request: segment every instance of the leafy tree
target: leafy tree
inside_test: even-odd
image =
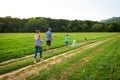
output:
[[[85,32],[83,31],[87,32],[89,30],[89,26],[85,23],[83,23],[82,26],[82,31]]]
[[[2,32],[2,28],[4,24],[3,22],[0,22],[0,32]]]
[[[45,32],[49,26],[50,27],[52,28],[52,31],[57,32],[79,32],[83,31],[81,32],[99,31],[99,32],[101,31],[105,31],[116,32],[114,31],[120,32],[120,22],[119,24],[120,17],[119,17],[115,20],[112,22],[112,21],[109,23],[100,22],[88,20],[83,21],[79,20],[70,20],[58,19],[54,19],[41,17],[31,18],[25,19],[13,18],[9,16],[5,17],[0,17],[0,32],[33,32],[37,29],[39,29],[42,31],[40,32]]]
[[[110,32],[114,32],[117,31],[118,25],[117,23],[111,22],[111,24],[110,22],[106,28],[106,30]]]
[[[92,26],[92,30],[95,31],[99,32],[104,30],[103,24],[97,23]]]

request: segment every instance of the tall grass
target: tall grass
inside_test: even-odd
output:
[[[8,72],[16,70],[26,66],[34,64],[33,63],[33,57],[28,57],[30,58],[21,59],[23,60],[18,60],[13,62],[2,64],[0,66],[0,74],[4,74]],[[89,42],[84,42],[80,44],[73,48],[74,47],[70,46],[66,47],[67,46],[63,47],[57,48],[57,50],[54,50],[49,53],[51,54],[45,54],[45,51],[43,54],[43,58],[46,59],[47,59],[56,55],[62,54],[62,53],[73,50],[74,49],[79,48],[88,44],[95,42],[96,41],[87,41]],[[39,57],[37,57],[37,62],[39,59]]]
[[[0,62],[6,61],[7,60],[21,57],[35,53],[34,52],[34,33],[0,33]],[[77,39],[77,42],[81,42],[84,37],[85,37],[89,40],[93,40],[97,39],[104,38],[115,35],[116,34],[118,33],[53,33],[53,39],[51,47],[52,49],[55,48],[59,47],[64,46],[64,38],[66,34],[68,34],[70,38],[69,44],[71,44],[74,37],[75,38]],[[43,41],[43,51],[44,51],[46,47],[45,34],[45,33],[40,34],[42,35]]]
[[[33,76],[33,75],[27,79],[30,80],[53,80],[51,79],[58,80],[119,80],[120,78],[120,63],[119,65],[120,59],[120,37],[113,40],[108,41],[110,42],[105,43],[93,48],[86,51],[82,53],[72,57],[64,61],[63,62],[53,66],[48,69],[43,70]],[[87,60],[89,61],[84,61]]]
[[[109,44],[106,44],[108,46],[103,47],[104,49],[104,51],[93,59],[86,65],[80,69],[75,70],[73,74],[71,74],[71,77],[70,75],[69,80],[120,80],[120,62],[119,64],[120,60],[120,37],[114,41],[114,44],[113,41],[109,42]],[[110,42],[111,43],[113,44],[110,45]]]

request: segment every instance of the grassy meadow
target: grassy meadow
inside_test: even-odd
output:
[[[34,52],[34,33],[0,33],[0,62],[1,62],[12,59],[21,57],[35,53]],[[76,37],[77,42],[81,42],[84,37],[85,37],[89,40],[93,40],[105,38],[112,36],[118,33],[53,33],[53,38],[51,48],[54,49],[52,48],[57,48],[65,45],[63,44],[65,43],[64,40],[66,34],[68,34],[70,38],[69,44],[71,44],[74,37],[75,39]],[[46,48],[45,33],[40,34],[42,35],[43,41],[43,52]]]
[[[41,71],[37,74],[31,76],[26,80],[54,80],[52,79],[59,80],[119,80],[120,78],[120,67],[119,63],[120,55],[120,38],[119,33],[53,33],[53,38],[52,42],[51,49],[54,49],[49,53],[51,54],[46,54],[45,52],[46,46],[45,33],[41,33],[43,41],[43,57],[45,60],[57,55],[76,49],[80,48],[86,45],[114,37],[116,37],[114,39],[110,40],[105,43],[99,45],[95,47],[82,52],[82,53],[76,55],[69,58],[61,63],[56,64],[58,65],[50,66],[48,70],[48,68]],[[25,59],[25,56],[33,55],[34,51],[34,33],[0,33],[0,63],[0,74],[4,74],[23,68],[33,64],[33,56],[27,57]],[[65,44],[65,35],[68,34],[70,39],[69,40],[69,45],[73,44],[72,43],[73,38],[76,38],[77,44],[77,46],[73,48],[73,47],[70,46],[66,47]],[[83,42],[83,38],[87,38],[87,42]],[[8,60],[12,60],[12,61],[4,63],[6,61],[10,61]],[[37,61],[39,61],[39,57],[37,57]],[[101,79],[96,79],[99,77]]]
[[[97,46],[88,50],[85,51],[80,54],[78,54],[64,61],[63,62],[53,66],[41,71],[37,74],[35,74],[28,78],[28,80],[120,80],[120,63],[119,65],[120,59],[120,37],[118,37],[105,43]]]

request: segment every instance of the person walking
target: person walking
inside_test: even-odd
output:
[[[34,50],[35,48],[34,55],[34,63],[38,63],[36,61],[37,54],[39,50],[40,56],[40,60],[44,60],[42,58],[42,38],[40,34],[40,30],[36,30],[36,32],[34,36],[35,41],[35,45]]]
[[[46,53],[49,53],[50,52],[50,48],[52,39],[52,31],[51,33],[52,29],[50,28],[48,28],[48,31],[46,33],[46,45],[47,43]]]
[[[65,37],[65,45],[68,46],[69,36],[67,34]]]

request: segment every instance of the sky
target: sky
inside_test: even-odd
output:
[[[13,17],[23,18],[38,17],[48,17],[54,19],[61,19],[76,20],[74,19],[81,20],[91,20],[98,21],[109,18],[114,17],[119,17],[120,15],[120,0],[0,0],[0,17],[10,16]]]

